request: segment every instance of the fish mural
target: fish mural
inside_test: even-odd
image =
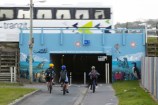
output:
[[[33,59],[33,63],[32,61],[33,69],[33,80],[36,81],[41,82],[45,82],[45,78],[44,73],[48,66],[48,64],[49,64],[47,59],[46,58],[42,58],[42,57],[36,55],[36,57],[34,54]],[[20,56],[21,56],[20,69],[20,77],[25,79],[29,79],[29,56],[27,54],[21,53]]]

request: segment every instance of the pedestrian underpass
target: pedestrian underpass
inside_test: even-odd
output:
[[[54,53],[50,54],[50,61],[52,61],[54,63],[56,72],[57,73],[56,80],[57,82],[59,78],[59,73],[61,69],[61,65],[63,65],[63,64],[67,66],[67,70],[70,77],[70,72],[72,75],[72,83],[83,83],[84,81],[84,71],[86,74],[86,82],[88,82],[89,78],[88,73],[90,72],[92,64],[93,65],[95,66],[97,71],[101,74],[99,78],[98,77],[98,82],[107,82],[107,79],[110,82],[112,82],[111,78],[112,74],[111,70],[112,70],[111,64],[112,60],[112,57],[104,54],[52,54]],[[105,70],[109,69],[109,72],[105,72],[107,71]],[[107,63],[109,67],[106,66]],[[108,73],[108,75],[106,74]]]
[[[67,70],[72,73],[72,83],[83,83],[83,76],[84,72],[88,73],[92,65],[96,66],[96,68],[101,74],[101,75],[98,81],[107,83],[112,82],[119,80],[132,80],[137,78],[135,77],[133,78],[129,75],[133,75],[132,69],[133,65],[132,62],[136,62],[140,71],[141,69],[141,63],[140,61],[141,57],[145,55],[145,33],[125,33],[126,30],[122,30],[121,33],[93,33],[89,34],[83,33],[66,33],[65,30],[72,30],[70,29],[56,29],[52,28],[46,29],[44,28],[40,29],[36,29],[40,33],[34,33],[34,37],[35,41],[33,49],[33,53],[32,62],[33,70],[29,69],[29,58],[28,45],[29,37],[28,39],[29,34],[24,32],[28,29],[23,29],[21,30],[19,46],[20,48],[20,72],[21,78],[32,79],[28,77],[33,77],[33,81],[45,82],[43,74],[45,70],[49,67],[49,64],[53,62],[55,64],[55,68],[57,72],[57,80],[60,70],[60,66],[63,64],[67,65]],[[50,32],[49,30],[54,30],[59,31],[56,33]],[[108,55],[106,60],[102,58],[107,55]],[[95,29],[89,29],[92,30],[97,30]],[[144,32],[143,30],[139,32]],[[82,29],[85,31],[87,30]],[[100,31],[103,32],[105,31]]]

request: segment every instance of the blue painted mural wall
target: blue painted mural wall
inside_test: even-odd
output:
[[[36,33],[35,31],[33,35],[34,39],[33,56],[33,66],[34,80],[40,79],[40,81],[44,81],[43,76],[44,78],[44,72],[48,66],[49,63],[54,61],[50,61],[50,53],[68,53],[72,54],[77,53],[90,53],[94,54],[97,53],[111,55],[112,57],[112,79],[113,81],[123,79],[125,80],[136,79],[133,73],[132,68],[133,65],[132,62],[136,62],[139,69],[140,71],[141,67],[140,62],[141,57],[145,55],[145,34],[143,33],[95,33],[91,34],[77,33],[66,33],[65,34],[63,30],[58,31],[60,32],[53,33],[46,30],[40,29],[40,31]],[[28,68],[29,62],[28,64],[29,54],[28,45],[29,39],[29,35],[25,30],[21,30],[20,39],[20,65],[21,77],[25,78],[29,78]]]

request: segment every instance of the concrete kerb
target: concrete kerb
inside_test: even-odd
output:
[[[74,103],[73,105],[81,105],[83,100],[84,100],[85,97],[89,89],[90,88],[85,88],[87,89],[84,89],[80,95]]]
[[[40,91],[41,90],[36,90],[32,92],[27,94],[22,97],[19,98],[15,100],[9,104],[7,105],[14,105],[20,102],[26,98]]]

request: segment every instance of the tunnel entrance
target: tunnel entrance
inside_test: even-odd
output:
[[[72,75],[72,83],[83,83],[84,79],[84,72],[86,72],[86,76],[87,80],[86,82],[90,81],[89,80],[89,78],[88,74],[91,70],[91,66],[93,65],[95,66],[97,71],[101,74],[99,78],[98,77],[98,82],[106,82],[106,65],[108,62],[109,66],[109,74],[108,78],[111,83],[112,73],[112,57],[105,54],[50,54],[50,61],[52,61],[53,62],[55,66],[55,70],[57,74],[57,75],[55,79],[57,82],[59,78],[59,73],[61,69],[61,65],[66,65],[68,73],[68,76],[71,71]]]

